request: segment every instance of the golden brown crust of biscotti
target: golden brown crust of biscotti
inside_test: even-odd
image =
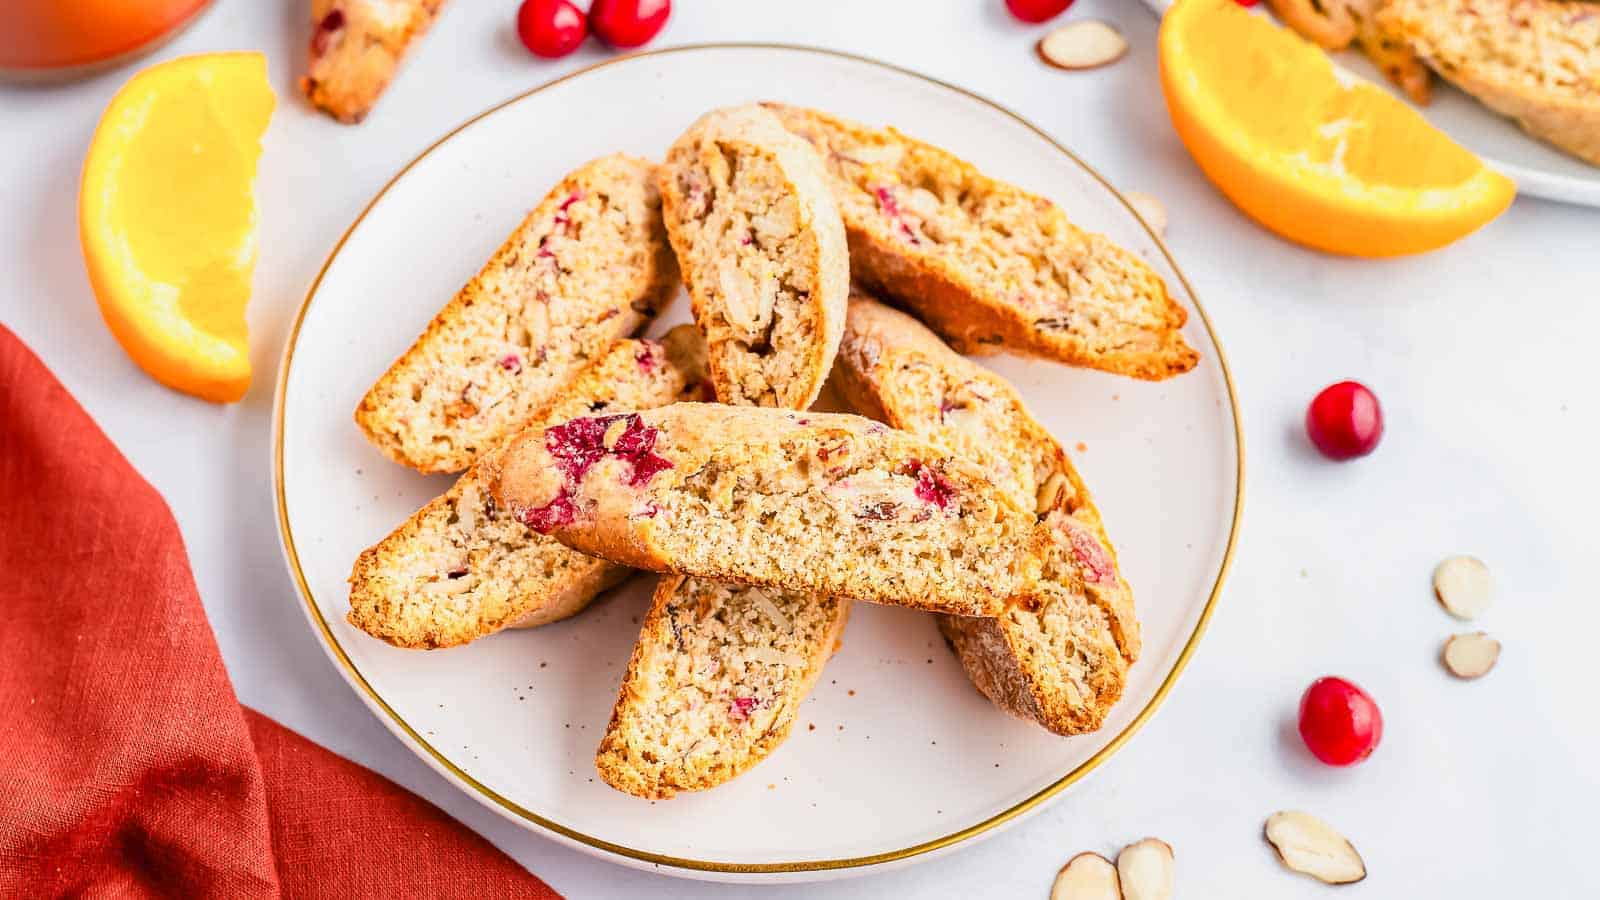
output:
[[[716,110],[701,118],[674,143],[658,175],[665,222],[691,297],[694,315],[708,341],[713,378],[721,401],[732,404],[804,409],[812,405],[828,374],[843,327],[849,275],[844,229],[815,149],[791,133],[770,112],[754,105]]]
[[[461,476],[448,492],[425,505],[387,537],[361,554],[352,570],[349,622],[369,634],[402,648],[427,649],[456,646],[508,627],[536,627],[579,613],[597,595],[627,577],[632,570],[570,550],[553,539],[533,533],[492,502],[481,461]],[[683,324],[658,341],[621,340],[572,383],[562,398],[529,421],[534,428],[615,407],[640,408],[704,396],[708,389],[704,344],[694,327]]]
[[[575,376],[619,339],[637,330],[670,301],[678,285],[678,274],[661,219],[652,163],[618,154],[591,161],[563,179],[362,398],[354,418],[368,438],[391,459],[423,472],[460,471],[498,441],[516,432],[532,413],[552,402]]]
[[[312,0],[312,29],[307,74],[299,80],[300,90],[314,106],[346,125],[361,122],[390,82],[409,48],[431,27],[445,0]]]
[[[1029,577],[1038,561],[1032,514],[989,483],[986,473],[947,451],[858,416],[681,402],[636,414],[575,420],[553,429],[525,432],[496,463],[493,494],[525,523],[583,552],[642,568],[966,615],[995,615]]]
[[[647,799],[666,799],[681,791],[703,790],[725,783],[766,758],[791,732],[800,705],[838,646],[849,611],[849,601],[726,584],[670,575],[661,577],[595,761],[602,780],[621,791]]]
[[[1517,121],[1527,132],[1591,164],[1600,165],[1600,14],[1590,4],[1545,0],[1391,0],[1379,16],[1384,27],[1409,44],[1433,70],[1492,109]]]
[[[1423,62],[1400,36],[1393,33],[1382,24],[1379,13],[1388,0],[1268,0],[1268,4],[1276,16],[1303,37],[1330,51],[1342,50],[1354,43],[1386,77],[1416,103],[1426,105],[1431,97],[1431,74]]]
[[[910,308],[961,352],[983,353],[1004,349],[1144,379],[1163,379],[1192,369],[1199,359],[1179,333],[1188,315],[1171,297],[1162,279],[1141,259],[1102,236],[1077,229],[1052,202],[986,176],[957,156],[889,129],[871,128],[807,109],[768,103],[787,128],[812,142],[822,156],[847,232],[852,276],[900,305]]]
[[[982,466],[999,487],[1013,492],[1018,503],[1034,508],[1058,560],[1051,583],[1026,591],[1020,601],[993,620],[942,616],[940,626],[976,686],[999,707],[1065,735],[1096,729],[1122,692],[1127,666],[1139,655],[1140,633],[1129,588],[1116,569],[1114,553],[1088,492],[1058,442],[1031,416],[1013,388],[1005,380],[950,350],[931,331],[904,314],[859,295],[853,298],[834,380],[848,401],[891,425],[940,444]],[[1070,554],[1079,548],[1098,565],[1081,564]],[[1053,535],[1069,522],[1072,529],[1059,540]]]

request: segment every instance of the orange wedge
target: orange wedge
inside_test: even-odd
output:
[[[80,237],[90,279],[103,316],[118,341],[138,365],[163,384],[217,402],[237,401],[249,387],[251,373],[244,313],[256,256],[256,214],[253,185],[261,140],[275,102],[260,53],[221,53],[186,57],[159,64],[137,74],[116,94],[96,129],[85,160],[79,196]]]
[[[1514,184],[1432,126],[1413,109],[1374,86],[1341,76],[1321,49],[1229,0],[1177,0],[1164,17],[1159,38],[1160,71],[1168,108],[1178,134],[1207,176],[1242,210],[1268,228],[1293,241],[1335,253],[1376,257],[1415,253],[1442,247],[1483,226],[1504,211],[1515,196]]]

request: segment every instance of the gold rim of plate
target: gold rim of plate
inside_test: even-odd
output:
[[[284,552],[296,587],[310,617],[352,686],[438,767],[504,814],[591,848],[646,863],[694,871],[743,874],[796,873],[870,867],[922,855],[951,846],[991,830],[1039,807],[1109,759],[1151,718],[1175,684],[1196,649],[1214,611],[1235,552],[1243,506],[1245,470],[1244,441],[1236,390],[1229,366],[1207,313],[1159,235],[1151,231],[1124,197],[1104,176],[1023,116],[979,94],[925,74],[856,54],[796,44],[753,42],[713,42],[677,46],[623,56],[590,65],[506,99],[469,118],[433,142],[389,179],[340,237],[316,275],[291,324],[277,378],[273,416],[273,472],[277,519]],[[957,92],[1017,121],[1061,152],[1115,195],[1149,234],[1184,287],[1212,343],[1226,385],[1233,423],[1236,454],[1236,483],[1233,512],[1223,559],[1201,615],[1172,667],[1148,703],[1124,729],[1094,755],[1033,795],[987,818],[943,836],[900,849],[863,856],[836,859],[740,863],[682,858],[616,844],[557,823],[507,798],[474,778],[431,744],[376,692],[342,647],[315,600],[301,567],[288,517],[283,463],[286,387],[299,332],[325,274],[352,233],[393,185],[439,146],[483,118],[546,89],[602,68],[643,57],[722,49],[765,49],[809,53],[869,64]]]

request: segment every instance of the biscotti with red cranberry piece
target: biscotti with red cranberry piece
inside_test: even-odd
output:
[[[708,340],[712,375],[721,401],[731,404],[806,409],[813,403],[829,372],[842,329],[849,286],[849,268],[843,225],[826,181],[821,160],[811,145],[787,131],[773,114],[756,105],[716,110],[696,121],[672,146],[658,176],[667,228],[691,298],[695,319]]]
[[[588,163],[567,176],[551,191],[485,265],[437,315],[411,347],[375,383],[356,409],[355,420],[370,440],[393,460],[423,472],[450,472],[465,469],[480,454],[517,431],[533,413],[551,403],[584,368],[607,351],[615,340],[633,334],[670,301],[680,282],[662,221],[653,163],[614,154]]]
[[[508,627],[534,627],[575,615],[600,593],[627,577],[633,570],[576,552],[547,536],[534,533],[492,501],[480,463],[468,469],[445,494],[425,505],[384,539],[360,555],[350,576],[349,623],[375,637],[403,648],[430,649],[460,645]],[[530,420],[534,428],[612,409],[642,409],[705,396],[709,392],[703,340],[692,325],[681,325],[659,340],[621,340],[574,381],[559,401]]]
[[[954,155],[889,128],[873,128],[804,108],[766,103],[792,131],[810,141],[822,156],[847,232],[852,276],[877,293],[914,312],[962,353],[991,353],[1002,349],[1144,379],[1161,380],[1194,368],[1199,357],[1180,334],[1187,312],[1171,297],[1163,280],[1142,259],[1101,235],[1080,230],[1053,202],[987,176]]]
[[[1037,567],[1031,513],[991,486],[982,470],[938,447],[858,416],[681,402],[641,413],[591,417],[520,435],[495,462],[494,496],[524,523],[583,552],[640,568],[806,593],[826,594],[963,615],[997,615]]]
[[[670,575],[661,577],[596,757],[596,769],[607,784],[640,798],[666,799],[680,792],[704,790],[727,782],[766,758],[788,737],[802,702],[838,645],[849,610],[848,600]]]
[[[298,85],[311,104],[342,123],[355,124],[363,120],[390,82],[408,51],[430,28],[444,4],[444,0],[312,0],[312,29],[307,72]]]
[[[941,616],[941,628],[977,686],[1000,707],[1067,735],[1097,728],[1122,691],[1128,666],[1140,652],[1140,632],[1130,589],[1117,570],[1114,553],[1086,487],[1058,442],[1030,413],[1013,387],[1005,379],[952,351],[934,333],[910,317],[859,294],[853,297],[834,379],[845,399],[862,412],[950,449],[989,472],[995,485],[1010,492],[1019,504],[1032,508],[1044,529],[1082,543],[1093,566],[1072,564],[1070,555],[1051,568],[1057,577],[993,620]]]

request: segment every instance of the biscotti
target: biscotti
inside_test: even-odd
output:
[[[692,301],[694,315],[708,342],[713,379],[720,399],[729,404],[805,409],[813,402],[828,375],[843,326],[850,273],[843,226],[828,187],[820,158],[809,144],[786,131],[774,115],[756,105],[712,111],[700,119],[672,146],[658,176],[666,225]]]
[[[581,554],[530,530],[493,502],[479,464],[473,466],[442,496],[425,505],[387,537],[361,554],[352,570],[349,622],[369,634],[400,647],[429,649],[459,645],[507,627],[533,627],[562,619],[581,610],[598,594],[626,577],[632,570]],[[561,400],[532,418],[534,428],[613,408],[640,409],[706,396],[708,389],[704,343],[692,325],[674,328],[660,341],[620,340],[571,384]]]
[[[1162,279],[1142,259],[1100,235],[1080,230],[1051,201],[988,177],[952,154],[889,129],[871,128],[808,109],[766,103],[790,130],[812,142],[822,156],[847,233],[852,275],[877,292],[910,309],[963,352],[980,353],[1004,349],[1140,378],[1163,379],[1192,369],[1199,359],[1180,334],[1187,312],[1171,298]]]
[[[1431,74],[1425,65],[1404,41],[1384,27],[1377,15],[1388,0],[1268,0],[1268,4],[1276,16],[1303,37],[1330,51],[1342,50],[1354,44],[1398,87],[1414,102],[1426,105],[1431,98]]]
[[[595,759],[602,780],[623,792],[650,799],[666,799],[681,791],[701,790],[723,784],[762,760],[788,737],[801,703],[839,642],[850,604],[824,596],[728,584],[681,576],[662,576],[634,650],[611,719]]]
[[[619,339],[636,331],[672,299],[679,275],[660,216],[660,202],[651,162],[614,154],[594,161],[569,174],[533,211],[479,272],[440,312],[411,347],[381,376],[361,401],[354,418],[370,440],[393,460],[424,472],[460,471],[492,445],[518,430],[532,413],[550,404],[574,377]]]
[[[1118,572],[1113,551],[1086,487],[1058,443],[1029,413],[1013,387],[1002,378],[952,351],[924,326],[907,316],[859,295],[851,299],[847,328],[836,368],[840,393],[859,411],[946,447],[989,471],[995,484],[1035,511],[1043,529],[1051,533],[1053,579],[996,620],[941,616],[941,627],[979,689],[1004,709],[1035,720],[1058,733],[1076,733],[1096,727],[1121,693],[1127,666],[1139,655],[1140,633],[1130,590]],[[1075,541],[1092,564],[1072,565]]]
[[[1591,4],[1548,0],[1391,0],[1379,16],[1384,27],[1409,44],[1434,71],[1497,112],[1515,120],[1531,134],[1591,164],[1600,165],[1600,13]]]
[[[340,122],[356,124],[365,117],[389,83],[410,47],[431,27],[445,0],[312,0],[312,27],[307,74],[300,79],[299,88],[312,104]]]
[[[986,473],[947,451],[858,416],[681,402],[646,412],[579,419],[545,430],[524,432],[495,463],[494,497],[526,524],[586,553],[644,569],[968,615],[997,615],[1037,566],[1031,513],[988,484]]]

